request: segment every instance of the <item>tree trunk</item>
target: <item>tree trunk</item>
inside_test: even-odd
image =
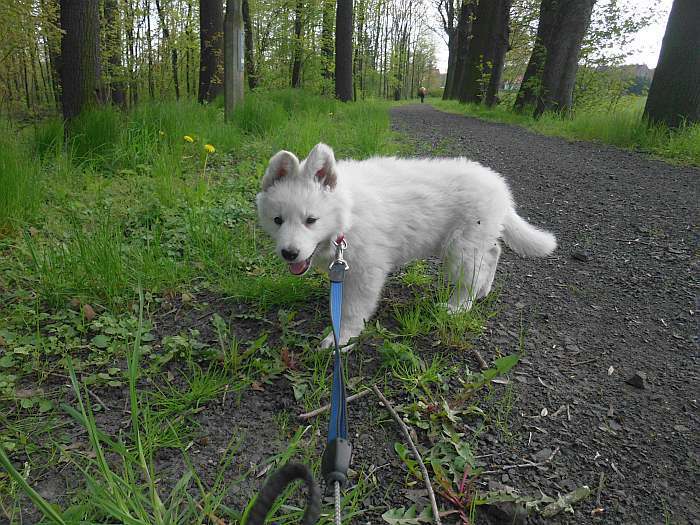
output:
[[[60,26],[64,33],[61,40],[61,55],[60,74],[62,91],[61,96],[63,115],[66,120],[71,120],[86,108],[97,104],[99,99],[100,81],[99,5],[99,0],[60,0]]]
[[[242,102],[244,94],[244,33],[241,0],[227,0],[224,24],[224,91],[225,121],[231,121],[235,107]]]
[[[105,31],[107,56],[107,71],[109,80],[110,94],[111,100],[116,106],[125,107],[125,95],[121,58],[121,21],[120,14],[118,9],[117,0],[104,0]]]
[[[302,51],[302,18],[303,0],[297,0],[295,6],[294,30],[293,51],[293,63],[291,81],[292,88],[301,88],[301,73]]]
[[[192,73],[192,37],[192,0],[187,0],[186,28],[185,30],[187,45],[185,56],[185,83],[187,95],[194,93],[194,88],[191,81]]]
[[[199,88],[198,98],[199,102],[210,102],[221,93],[223,87],[221,73],[223,53],[222,44],[223,46],[224,17],[222,0],[200,0],[200,55]]]
[[[170,33],[164,11],[159,0],[155,0],[156,7],[163,32],[163,36],[164,42],[171,48],[171,57],[172,73],[176,97],[176,99],[180,99],[180,93],[178,69],[178,53],[174,42],[171,41],[170,37]]]
[[[27,64],[27,60],[26,53],[22,53],[21,61],[23,73],[23,82],[25,93],[25,101],[27,110],[31,110],[31,97],[29,85],[29,78]]]
[[[667,24],[659,59],[649,91],[644,113],[651,123],[664,123],[673,129],[685,123],[700,122],[700,0],[674,0]]]
[[[253,28],[250,13],[249,0],[242,0],[242,13],[245,35],[245,71],[247,76],[249,88],[252,90],[256,88],[258,83],[254,57],[254,43]]]
[[[535,106],[534,115],[539,117],[545,110],[566,111],[572,107],[573,92],[582,40],[590,22],[594,0],[571,0],[565,3],[558,0],[542,0],[537,34],[534,47],[515,104],[515,110],[522,111],[527,107]]]
[[[448,34],[448,62],[444,88],[443,93],[443,100],[449,100],[451,97],[451,93],[453,89],[455,70],[457,36],[456,29],[452,27]]]
[[[474,0],[463,0],[462,5],[460,9],[456,31],[455,57],[454,64],[454,71],[450,79],[451,83],[446,88],[446,93],[445,99],[458,99],[460,92],[460,88],[465,80],[467,64],[467,60],[470,44],[472,28],[472,21],[475,7]]]
[[[509,32],[508,25],[511,0],[481,0],[476,8],[471,30],[472,36],[467,54],[463,79],[459,89],[459,101],[480,103],[486,96],[488,90],[490,94],[490,105],[494,104],[500,81],[505,54],[507,50]]]
[[[362,86],[362,54],[364,51],[364,38],[366,10],[366,5],[364,0],[360,0],[355,13],[356,15],[357,26],[356,33],[356,45],[354,50],[353,67],[353,99],[357,101],[357,87],[358,83]],[[360,92],[362,92],[362,88],[360,86]]]
[[[352,65],[353,7],[353,0],[338,0],[336,14],[335,69],[335,89],[336,97],[343,101],[348,101],[352,99]]]
[[[324,78],[329,80],[333,78],[333,60],[334,40],[333,36],[334,24],[334,14],[335,0],[322,0],[322,21],[321,44],[322,74]]]
[[[144,15],[146,19],[147,27],[146,37],[147,43],[147,59],[148,69],[147,76],[149,96],[152,100],[155,96],[155,84],[153,74],[154,67],[153,66],[153,54],[152,43],[151,28],[150,5],[150,0],[144,0]],[[137,85],[138,80],[134,80],[134,84]],[[135,50],[134,52],[134,61],[135,59]]]

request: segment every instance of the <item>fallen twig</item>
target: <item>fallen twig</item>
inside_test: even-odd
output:
[[[600,472],[599,481],[597,490],[596,503],[596,507],[599,508],[601,507],[601,494],[603,487],[605,476],[604,472]]]
[[[487,363],[481,355],[476,349],[472,349],[482,370],[485,370],[489,368],[488,364]]]
[[[545,461],[535,463],[527,460],[523,463],[517,464],[504,465],[495,470],[482,471],[481,474],[489,474],[498,473],[509,470],[519,468],[539,468],[544,466],[551,462],[553,458],[559,451],[561,447],[556,447],[554,450]]]
[[[325,412],[329,410],[331,405],[327,404],[308,413],[303,413],[298,415],[298,418],[302,420],[306,420],[316,416]],[[349,403],[366,395],[372,391],[367,389],[356,394],[352,395],[347,398],[346,402]]]
[[[375,393],[400,427],[404,436],[408,442],[414,456],[419,464],[431,504],[433,513],[434,520],[437,525],[441,525],[440,516],[431,482],[426,468],[421,456],[418,451],[411,436],[408,428],[399,416],[391,404],[381,392],[376,385],[372,385]]]
[[[98,395],[91,390],[87,388],[86,388],[88,392],[98,403],[105,411],[108,411],[109,409],[106,405],[100,398]]]

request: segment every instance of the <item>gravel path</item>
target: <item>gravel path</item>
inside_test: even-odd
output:
[[[698,320],[700,277],[698,258],[700,169],[673,166],[644,155],[595,143],[575,142],[538,135],[521,128],[440,112],[426,104],[392,109],[393,127],[417,143],[419,154],[430,156],[466,156],[501,172],[509,179],[521,216],[556,233],[561,247],[547,260],[523,260],[506,250],[498,271],[502,309],[481,341],[483,356],[491,358],[496,348],[516,349],[521,328],[525,330],[526,357],[514,377],[516,399],[510,417],[512,440],[487,434],[481,452],[491,452],[518,460],[528,456],[535,462],[553,458],[541,468],[515,468],[491,475],[491,479],[535,495],[540,487],[547,494],[564,493],[584,484],[593,488],[593,496],[577,506],[575,515],[561,515],[547,523],[700,523],[700,504],[698,490],[700,449]],[[601,514],[591,519],[599,486]],[[647,377],[635,387],[628,382],[639,371]]]

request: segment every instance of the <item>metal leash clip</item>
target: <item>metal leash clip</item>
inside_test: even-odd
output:
[[[341,264],[344,268],[345,271],[349,270],[349,265],[343,257],[343,253],[346,248],[347,250],[347,242],[344,236],[340,236],[336,239],[332,241],[336,248],[334,259],[329,266],[329,270],[332,270],[334,265],[337,263]]]

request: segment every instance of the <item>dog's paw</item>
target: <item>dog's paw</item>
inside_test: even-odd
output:
[[[334,346],[334,336],[332,331],[331,333],[326,336],[320,343],[319,347],[322,349],[333,348]]]
[[[332,332],[322,340],[318,346],[322,349],[330,349],[334,348],[334,339]],[[352,344],[348,344],[348,339],[343,340],[341,336],[340,345],[343,352],[347,352],[354,347],[354,343]]]
[[[450,315],[455,315],[468,312],[472,307],[473,303],[472,299],[467,301],[459,304],[445,303],[440,303],[439,306],[447,311]]]

